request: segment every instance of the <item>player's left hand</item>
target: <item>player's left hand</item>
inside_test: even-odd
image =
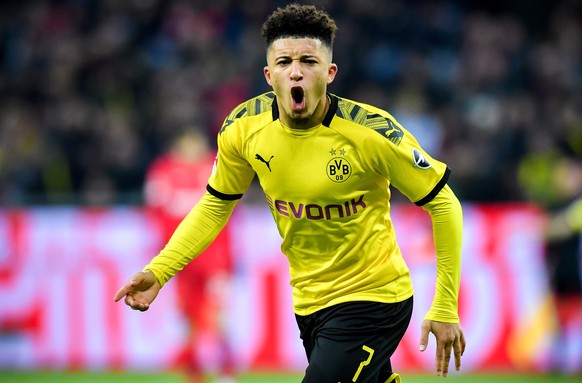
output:
[[[435,360],[437,375],[447,377],[450,359],[452,350],[454,352],[455,366],[458,372],[461,368],[461,358],[465,350],[466,342],[461,326],[457,323],[449,323],[430,320],[425,319],[422,324],[421,330],[420,351],[426,350],[428,343],[429,333],[433,333],[436,339],[436,356]]]

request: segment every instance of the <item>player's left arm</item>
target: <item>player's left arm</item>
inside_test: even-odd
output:
[[[382,135],[373,133],[363,138],[371,168],[379,171],[389,179],[392,185],[405,195],[411,201],[427,210],[431,216],[437,259],[437,273],[436,290],[432,305],[423,322],[420,350],[424,351],[428,343],[428,337],[431,332],[435,335],[437,343],[437,373],[444,376],[448,375],[448,366],[452,350],[454,350],[457,370],[461,368],[461,356],[465,348],[465,339],[459,322],[458,307],[458,296],[460,283],[462,235],[462,210],[460,202],[446,183],[450,172],[445,164],[433,158],[421,148],[417,140],[390,115],[381,111],[376,112],[385,116],[392,130],[375,130]]]
[[[456,371],[461,369],[461,357],[464,352],[466,343],[460,323],[458,312],[458,299],[460,284],[463,216],[461,204],[449,186],[445,185],[433,199],[422,206],[431,216],[437,260],[436,275],[436,288],[432,306],[426,315],[422,325],[420,350],[424,351],[428,343],[428,337],[431,332],[435,335],[437,346],[435,363],[438,376],[447,376],[451,352],[454,352]]]

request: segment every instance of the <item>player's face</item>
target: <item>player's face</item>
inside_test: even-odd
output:
[[[279,108],[281,121],[290,128],[308,128],[318,125],[323,119],[327,110],[327,99],[326,95],[327,85],[332,82],[337,71],[337,66],[331,62],[331,51],[319,39],[307,38],[281,38],[273,42],[267,52],[267,65],[264,69],[265,78],[276,94]]]

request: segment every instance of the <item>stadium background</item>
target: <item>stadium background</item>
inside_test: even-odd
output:
[[[212,140],[228,111],[241,100],[268,89],[262,76],[265,49],[259,33],[262,21],[281,1],[56,0],[0,3],[0,367],[0,380],[11,380],[9,370],[168,372],[172,356],[181,341],[180,322],[172,292],[167,290],[147,315],[130,312],[110,300],[118,286],[162,246],[157,222],[143,212],[143,183],[146,170],[178,131],[189,126],[202,127]],[[560,348],[554,348],[555,314],[544,263],[543,224],[548,211],[571,197],[563,195],[564,181],[572,181],[582,195],[582,186],[568,166],[582,162],[582,9],[579,1],[321,1],[339,24],[334,60],[341,68],[330,91],[385,108],[418,137],[423,147],[453,168],[451,183],[465,206],[466,241],[461,311],[469,345],[464,374],[499,372],[578,375],[582,369],[582,318],[565,332]],[[242,372],[277,371],[288,375],[299,372],[304,362],[290,310],[286,264],[278,249],[278,236],[256,184],[239,206],[228,229],[237,266],[229,316],[230,337]],[[430,228],[423,211],[404,203],[397,193],[394,214],[400,242],[412,269],[418,297],[413,323],[395,362],[414,374],[431,372],[432,356],[416,353],[419,319],[431,293],[432,246]]]

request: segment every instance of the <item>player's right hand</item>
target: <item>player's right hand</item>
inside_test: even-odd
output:
[[[125,297],[125,304],[135,310],[144,311],[148,310],[151,304],[159,293],[161,286],[152,272],[147,269],[145,272],[141,271],[137,273],[128,280],[125,285],[120,288],[115,295],[114,300],[117,303],[121,298]]]

